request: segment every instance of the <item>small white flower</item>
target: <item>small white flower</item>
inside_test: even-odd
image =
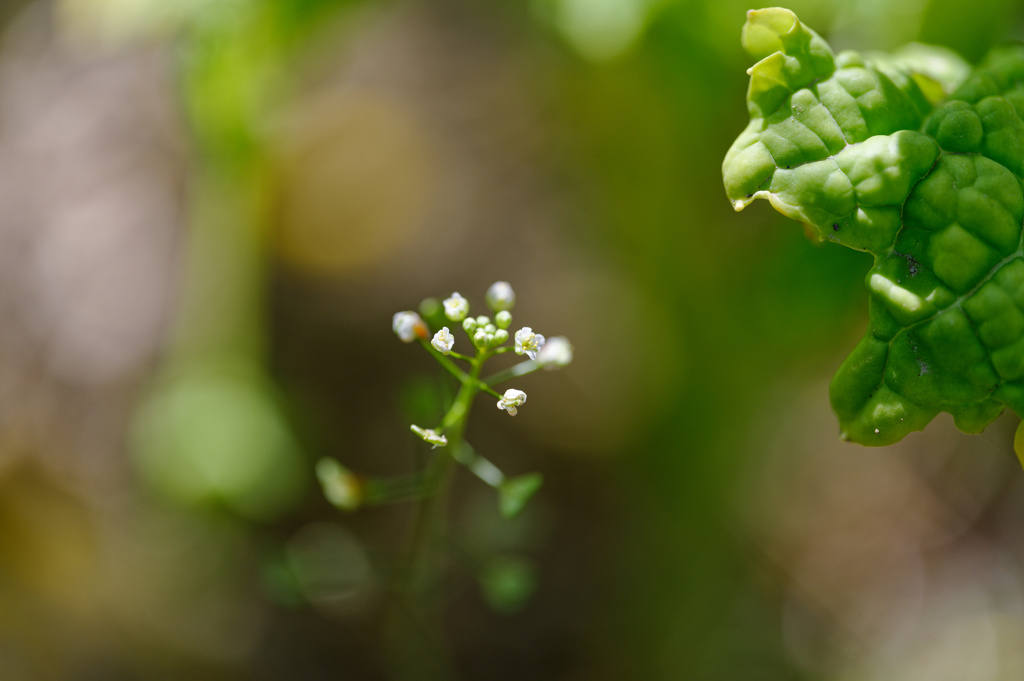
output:
[[[393,319],[393,329],[397,336],[404,342],[408,343],[412,342],[417,338],[427,338],[429,333],[426,325],[417,313],[412,311],[403,311],[394,314]]]
[[[495,312],[512,309],[516,300],[515,294],[510,284],[505,281],[497,281],[489,287],[485,297],[487,303]]]
[[[517,408],[526,402],[527,396],[525,392],[514,389],[508,389],[497,403],[498,409],[504,409],[512,416],[517,415]]]
[[[573,356],[573,348],[569,341],[564,337],[558,336],[547,339],[542,348],[538,351],[536,359],[539,365],[545,369],[550,370],[564,367],[571,363]]]
[[[448,442],[446,436],[438,433],[432,429],[425,429],[416,425],[411,425],[410,429],[425,441],[431,444],[436,448],[445,446]]]
[[[467,317],[469,310],[469,303],[462,295],[455,291],[451,296],[443,301],[445,317],[454,322],[461,322]]]
[[[545,339],[543,335],[534,333],[530,327],[524,327],[515,333],[515,350],[516,354],[521,355],[525,354],[532,360],[536,360],[538,351],[545,345]]]
[[[452,350],[454,342],[454,337],[450,332],[448,327],[444,327],[436,333],[431,341],[433,347],[444,355],[448,355]]]
[[[316,474],[321,483],[326,498],[337,507],[343,510],[350,511],[359,507],[363,499],[362,485],[358,477],[335,460],[330,458],[323,458],[316,464]]]

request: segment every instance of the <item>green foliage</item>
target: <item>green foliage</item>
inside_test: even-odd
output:
[[[747,97],[751,122],[728,152],[722,167],[727,194],[737,210],[762,197],[784,215],[812,226],[819,238],[871,253],[876,260],[865,281],[871,294],[869,332],[835,374],[830,393],[845,438],[867,445],[889,445],[929,423],[939,412],[950,412],[961,430],[978,433],[1007,406],[1024,416],[1024,252],[1021,245],[1024,199],[1024,45],[997,47],[972,71],[954,53],[916,45],[890,55],[833,54],[827,43],[784,8],[750,11],[743,32],[743,46],[755,59]]]
[[[499,487],[499,497],[501,512],[506,519],[510,519],[518,515],[532,496],[538,491],[543,482],[543,476],[537,472],[503,480]]]
[[[495,610],[508,613],[517,612],[525,606],[537,588],[537,579],[536,570],[531,562],[524,559],[515,557],[499,556],[489,561],[484,567],[479,577],[480,588],[485,599]]]

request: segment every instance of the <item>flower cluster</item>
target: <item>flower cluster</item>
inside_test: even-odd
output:
[[[509,336],[507,329],[491,322],[489,317],[482,315],[475,318],[468,318],[463,321],[463,328],[470,337],[473,345],[479,349],[485,349],[498,347],[508,340]]]
[[[484,294],[489,314],[470,315],[470,301],[456,291],[439,303],[425,301],[420,313],[406,310],[395,314],[391,323],[394,333],[405,343],[419,342],[462,384],[453,402],[437,426],[429,428],[413,424],[410,431],[435,448],[445,447],[454,459],[498,492],[501,510],[506,517],[514,516],[541,484],[541,476],[536,473],[509,478],[462,439],[471,405],[476,395],[485,393],[497,399],[496,406],[514,417],[527,400],[526,391],[510,387],[501,394],[494,386],[540,369],[551,370],[567,366],[573,359],[573,347],[563,336],[547,338],[527,325],[514,330],[512,310],[517,296],[508,281],[497,281]],[[359,478],[332,460],[318,465],[318,474],[328,499],[337,507],[348,510],[370,503],[382,503],[390,498],[416,492],[422,482],[390,483]],[[493,356],[512,352],[525,358],[521,361],[483,380],[481,374],[484,363]],[[466,355],[457,351],[456,326],[465,332]],[[428,322],[438,331],[431,332]]]
[[[509,330],[512,323],[511,311],[516,301],[516,295],[508,281],[498,281],[491,285],[485,295],[486,303],[494,314],[493,320],[488,315],[470,316],[470,302],[457,291],[442,301],[443,316],[451,322],[460,324],[477,353],[476,358],[481,362],[489,356],[511,350],[520,356],[525,355],[534,365],[514,372],[518,376],[537,368],[549,370],[565,367],[572,361],[573,349],[567,338],[559,336],[548,339],[528,326],[523,326],[511,336]],[[430,338],[430,331],[420,315],[410,310],[394,314],[393,329],[403,343]],[[430,345],[443,356],[453,355],[455,338],[448,326],[444,326],[430,339]],[[513,416],[518,412],[516,408],[525,402],[525,393],[514,391],[522,394],[522,402],[499,402],[499,407],[504,408]],[[504,346],[511,337],[514,341],[513,347]],[[470,359],[456,353],[458,359]],[[436,446],[442,446],[428,439]]]

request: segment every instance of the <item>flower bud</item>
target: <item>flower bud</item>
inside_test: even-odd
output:
[[[512,309],[516,300],[515,294],[510,284],[505,281],[498,281],[491,285],[486,293],[485,299],[489,307],[496,312],[501,311],[506,311]]]
[[[468,314],[469,310],[469,304],[467,300],[456,291],[451,296],[443,301],[445,317],[454,322],[460,322],[464,320]]]
[[[517,407],[525,403],[527,396],[525,392],[514,389],[508,389],[497,403],[498,409],[504,409],[512,416],[517,415]]]
[[[363,487],[358,477],[334,459],[330,458],[324,458],[319,460],[316,466],[316,474],[321,484],[325,497],[335,506],[343,510],[349,511],[354,510],[360,506],[363,500]]]
[[[438,433],[432,429],[425,429],[414,424],[410,426],[410,430],[415,433],[425,441],[433,445],[435,448],[445,446],[448,442],[446,436]]]
[[[547,370],[551,370],[561,368],[570,364],[573,358],[573,348],[569,341],[565,337],[559,336],[547,339],[543,346],[537,353],[536,361],[542,367]]]
[[[418,314],[412,311],[404,311],[396,313],[393,317],[393,330],[402,341],[408,343],[412,342],[418,338],[427,339],[429,332],[426,325]]]
[[[450,354],[454,343],[454,337],[449,331],[448,327],[444,327],[436,333],[431,341],[433,347],[444,355]]]
[[[420,316],[426,320],[432,319],[442,313],[442,303],[436,297],[429,297],[421,300],[418,310]]]
[[[462,322],[462,325],[467,334],[472,335],[477,326],[476,318],[468,317]]]
[[[508,340],[509,336],[508,332],[503,329],[498,329],[494,334],[495,340],[495,344],[500,345],[504,343]]]
[[[512,319],[511,314],[506,310],[501,310],[495,316],[495,322],[498,328],[502,329],[506,329],[510,326]]]

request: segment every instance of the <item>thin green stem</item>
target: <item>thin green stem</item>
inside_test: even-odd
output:
[[[502,395],[498,392],[490,387],[486,382],[480,380],[479,384],[480,390],[496,398],[501,399]]]
[[[443,367],[464,384],[468,380],[469,376],[452,362],[450,359],[433,348],[426,340],[420,339],[421,344]],[[468,361],[473,362],[472,358],[464,357],[460,355],[459,357]]]
[[[421,499],[413,532],[406,578],[406,587],[409,596],[416,600],[415,596],[423,592],[429,577],[432,549],[438,530],[439,519],[444,507],[445,491],[454,458],[439,450],[430,463],[426,473],[425,487],[426,495]],[[452,405],[442,421],[440,429],[446,431],[449,443],[447,449],[452,452],[459,451],[463,445],[463,434],[474,397],[480,389],[479,374],[486,355],[482,353],[471,361],[470,373],[466,375]]]
[[[364,504],[369,505],[380,505],[414,500],[418,499],[431,492],[428,486],[428,477],[421,472],[392,478],[370,478],[365,481]]]
[[[455,459],[488,485],[497,489],[505,479],[504,473],[488,460],[476,453],[475,449],[467,442],[463,442],[460,449],[452,452]]]
[[[435,430],[439,432],[447,431],[457,425],[465,418],[469,405],[457,399],[456,399],[444,416],[440,424]],[[449,436],[449,444],[453,441]]]
[[[392,623],[394,663],[400,677],[443,679],[450,676],[442,639],[441,612],[434,588],[439,583],[441,564],[437,554],[443,532],[442,523],[447,505],[447,490],[453,467],[457,461],[464,464],[479,477],[492,485],[500,485],[504,475],[487,460],[477,456],[464,440],[464,433],[474,398],[481,391],[496,395],[492,389],[479,379],[482,365],[493,353],[482,348],[475,357],[465,358],[469,363],[469,373],[462,372],[446,357],[428,347],[441,364],[461,382],[460,388],[437,430],[444,432],[448,440],[446,447],[433,450],[425,471],[420,475],[419,500],[412,528],[407,561],[397,585],[398,591]],[[406,491],[399,487],[395,493]]]
[[[508,380],[522,376],[537,370],[541,367],[535,360],[526,360],[493,375],[485,379],[484,383],[491,385],[496,385]]]

